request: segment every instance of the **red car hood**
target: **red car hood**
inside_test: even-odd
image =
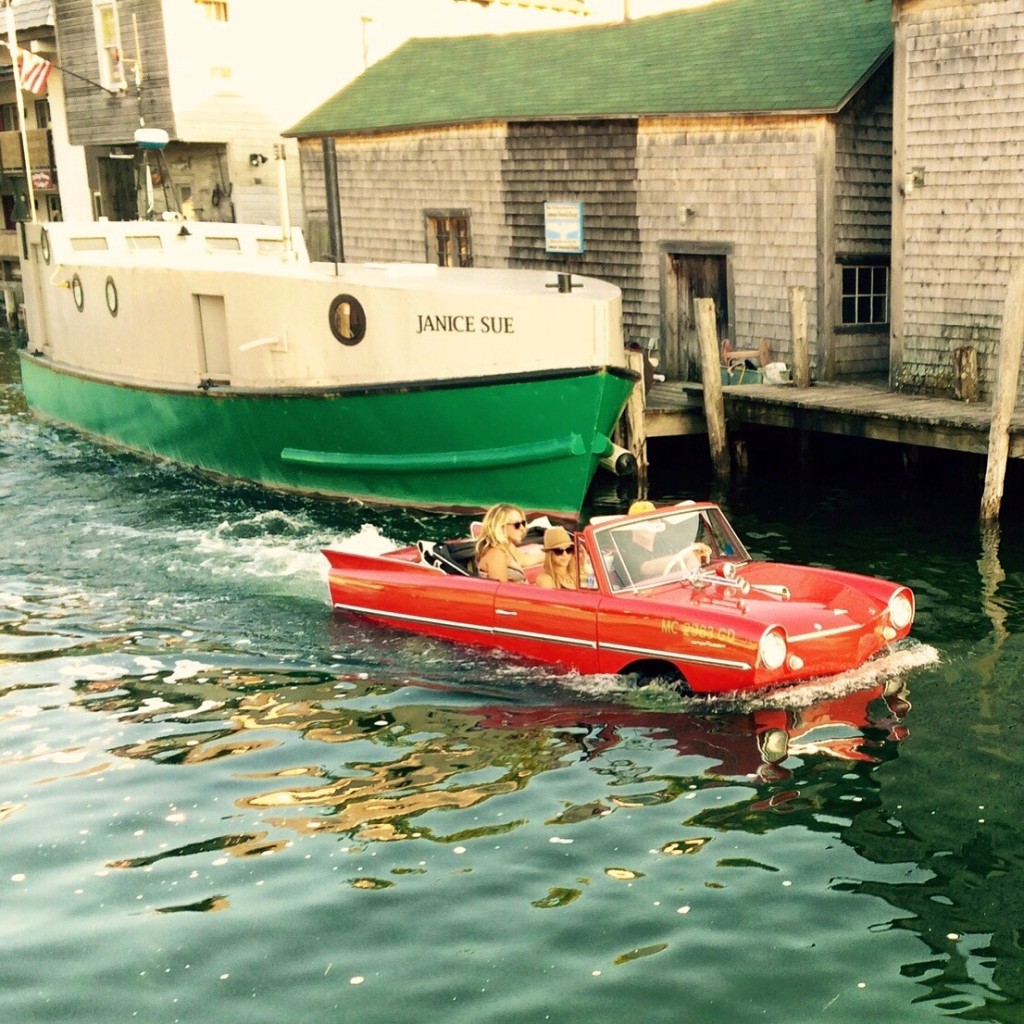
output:
[[[900,587],[891,583],[866,576],[802,566],[768,562],[751,562],[738,567],[735,581],[724,578],[720,582],[699,586],[677,581],[639,593],[639,597],[676,607],[700,609],[702,617],[719,610],[734,619],[738,610],[753,634],[773,625],[782,626],[790,638],[822,636],[849,628],[862,628],[879,617],[886,609],[889,598]],[[750,589],[743,593],[739,581],[750,583]]]

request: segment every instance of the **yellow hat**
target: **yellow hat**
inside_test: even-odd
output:
[[[571,548],[573,545],[573,540],[570,534],[561,526],[555,526],[545,530],[543,544],[544,550],[549,550],[553,548]]]
[[[656,511],[656,507],[653,502],[646,500],[636,500],[630,505],[627,515],[637,515]]]

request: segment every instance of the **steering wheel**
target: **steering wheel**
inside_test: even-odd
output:
[[[661,576],[667,576],[678,570],[689,572],[690,569],[686,561],[686,556],[690,549],[689,545],[671,558],[661,571]]]

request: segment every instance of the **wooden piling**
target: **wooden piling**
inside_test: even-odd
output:
[[[705,415],[714,475],[721,481],[727,480],[730,474],[730,458],[725,423],[724,402],[721,379],[721,367],[715,305],[712,298],[695,298],[695,315],[700,351]]]
[[[628,368],[638,374],[639,378],[628,400],[624,414],[626,433],[626,445],[636,460],[638,482],[643,488],[648,478],[649,465],[647,452],[646,419],[645,415],[646,403],[645,353],[639,349],[626,348],[626,363]]]
[[[1024,337],[1024,261],[1013,262],[1004,307],[996,375],[984,488],[981,506],[981,521],[990,521],[999,517],[1009,446],[1009,428],[1015,405]]]
[[[972,346],[954,348],[953,355],[954,389],[957,398],[965,402],[974,402],[978,401],[980,386],[978,373],[977,350]]]
[[[796,387],[807,388],[810,382],[808,335],[808,319],[806,289],[801,286],[790,287],[790,313],[793,360],[792,375]]]

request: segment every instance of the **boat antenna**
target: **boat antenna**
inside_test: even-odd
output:
[[[288,197],[286,158],[284,142],[274,145],[274,152],[278,167],[279,200],[282,232],[286,259],[296,259],[296,254],[292,244]]]

